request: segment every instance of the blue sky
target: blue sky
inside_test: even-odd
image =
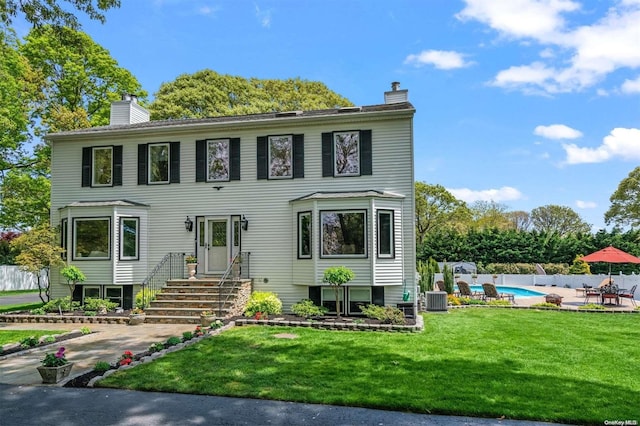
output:
[[[359,106],[381,103],[392,81],[399,81],[417,110],[414,125],[416,180],[442,185],[463,201],[494,200],[507,206],[509,210],[526,210],[550,204],[569,206],[596,229],[604,227],[603,213],[610,207],[609,196],[640,161],[640,0],[392,0],[281,0],[277,1],[211,0],[124,0],[120,9],[108,11],[106,25],[82,19],[83,30],[109,51],[119,64],[133,73],[152,96],[163,82],[173,81],[178,75],[208,68],[220,73],[261,78],[300,78],[321,81]]]

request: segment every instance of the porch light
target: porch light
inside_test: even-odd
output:
[[[193,222],[188,215],[184,223],[185,227],[185,228],[188,232],[192,232],[193,228]]]
[[[248,221],[244,215],[243,214],[241,221],[241,225],[243,230],[246,231],[248,228]]]

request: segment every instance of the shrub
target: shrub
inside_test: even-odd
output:
[[[165,349],[165,347],[164,343],[154,343],[149,346],[148,350],[153,353],[156,352],[158,352],[164,349]]]
[[[605,310],[605,307],[601,305],[593,303],[589,303],[589,304],[582,305],[578,307],[578,309],[583,310]]]
[[[39,339],[34,336],[30,336],[23,339],[22,339],[20,343],[22,348],[29,348],[37,346],[39,343]]]
[[[182,342],[180,338],[176,336],[170,336],[166,341],[166,346],[174,346]]]
[[[275,293],[269,292],[253,292],[245,308],[245,316],[252,317],[258,312],[268,315],[271,314],[278,314],[282,313],[282,303]]]
[[[510,301],[508,300],[493,300],[491,301],[490,301],[486,304],[493,306],[510,306],[512,305]]]
[[[365,316],[376,319],[384,323],[389,323],[398,325],[402,325],[406,323],[405,317],[403,311],[397,308],[389,306],[381,306],[370,304],[365,306],[361,307],[361,310]]]
[[[45,336],[43,339],[43,342],[48,344],[56,342],[56,338],[54,336],[50,335],[49,336]]]
[[[99,372],[103,372],[107,371],[111,369],[111,365],[108,362],[104,361],[99,361],[95,364],[94,369],[94,370]]]
[[[292,312],[297,315],[306,318],[323,315],[329,310],[325,307],[315,305],[311,299],[305,299],[301,301],[292,305],[291,308]]]
[[[156,299],[156,296],[159,290],[153,290],[149,288],[144,288],[138,292],[135,297],[135,307],[141,309],[145,309],[149,307],[150,302]],[[142,301],[144,296],[144,302]]]
[[[455,306],[459,306],[462,304],[459,298],[456,296],[450,294],[447,296],[448,304],[451,305]]]
[[[99,311],[103,309],[107,311],[111,311],[115,310],[115,308],[119,306],[117,302],[111,302],[110,300],[97,298],[85,298],[83,308],[86,311]]]
[[[96,316],[98,312],[90,310],[88,311],[85,310],[84,313],[85,316],[90,316],[88,317]]]
[[[463,305],[485,305],[488,303],[485,301],[480,299],[476,299],[465,297],[461,298],[459,298],[460,303]]]
[[[186,341],[190,340],[194,337],[193,332],[189,331],[187,331],[182,333],[182,340],[186,342]]]
[[[42,308],[45,312],[54,313],[62,311],[71,311],[76,310],[80,308],[80,302],[72,302],[70,296],[66,297],[60,298],[52,300],[46,303]]]
[[[83,335],[91,334],[91,331],[89,327],[85,326],[80,329],[80,330]]]
[[[547,302],[544,302],[540,303],[532,304],[531,307],[552,308],[550,309],[559,309],[560,307],[555,304]]]
[[[30,314],[35,315],[45,315],[46,313],[45,309],[41,307],[42,308],[38,308],[30,310]]]

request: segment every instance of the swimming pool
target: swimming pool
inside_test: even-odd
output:
[[[514,294],[514,298],[530,297],[539,296],[543,296],[547,295],[544,293],[519,287],[503,286],[496,286],[497,291],[500,293],[509,293]],[[470,285],[470,290],[475,291],[482,292],[483,289],[481,285]]]

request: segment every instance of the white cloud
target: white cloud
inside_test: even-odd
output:
[[[453,51],[431,50],[425,50],[417,54],[411,54],[407,56],[404,62],[405,64],[409,64],[418,67],[425,65],[432,65],[438,69],[453,69],[462,68],[471,65],[471,62],[465,62],[463,54]]]
[[[584,90],[601,82],[611,73],[621,68],[636,69],[640,67],[640,0],[626,0],[620,1],[608,8],[606,14],[597,18],[594,22],[579,26],[568,25],[565,20],[569,13],[579,11],[580,3],[569,0],[512,0],[506,1],[484,0],[465,0],[467,6],[456,16],[462,20],[476,20],[497,31],[501,38],[517,40],[522,43],[538,43],[546,48],[540,54],[541,60],[526,65],[515,65],[497,73],[491,84],[501,87],[520,90],[532,94],[546,93],[550,94]],[[635,86],[630,82],[626,89],[635,90]],[[588,14],[581,14],[580,19],[590,18]]]
[[[498,189],[477,190],[473,190],[466,188],[452,189],[448,188],[447,190],[458,199],[462,200],[468,203],[471,203],[477,201],[493,201],[498,202],[516,200],[523,198],[522,192],[512,187],[505,186]]]
[[[271,12],[270,10],[262,11],[259,6],[255,3],[255,10],[256,16],[260,22],[261,26],[265,28],[270,28],[271,22]]]
[[[563,148],[566,152],[567,156],[565,162],[567,164],[600,163],[614,158],[618,158],[628,161],[640,161],[640,129],[630,128],[614,128],[610,134],[603,139],[603,144],[596,148],[580,147],[574,144],[563,144]]]
[[[576,202],[575,203],[578,208],[583,209],[592,209],[597,208],[597,203],[590,201],[576,200]]]
[[[218,8],[206,6],[205,6],[198,8],[198,14],[208,16],[212,15],[219,10]]]
[[[634,80],[625,80],[621,87],[621,92],[629,94],[640,93],[640,76]]]
[[[559,124],[554,124],[547,126],[538,125],[534,130],[534,134],[549,139],[576,139],[582,137],[583,133],[565,125]]]

